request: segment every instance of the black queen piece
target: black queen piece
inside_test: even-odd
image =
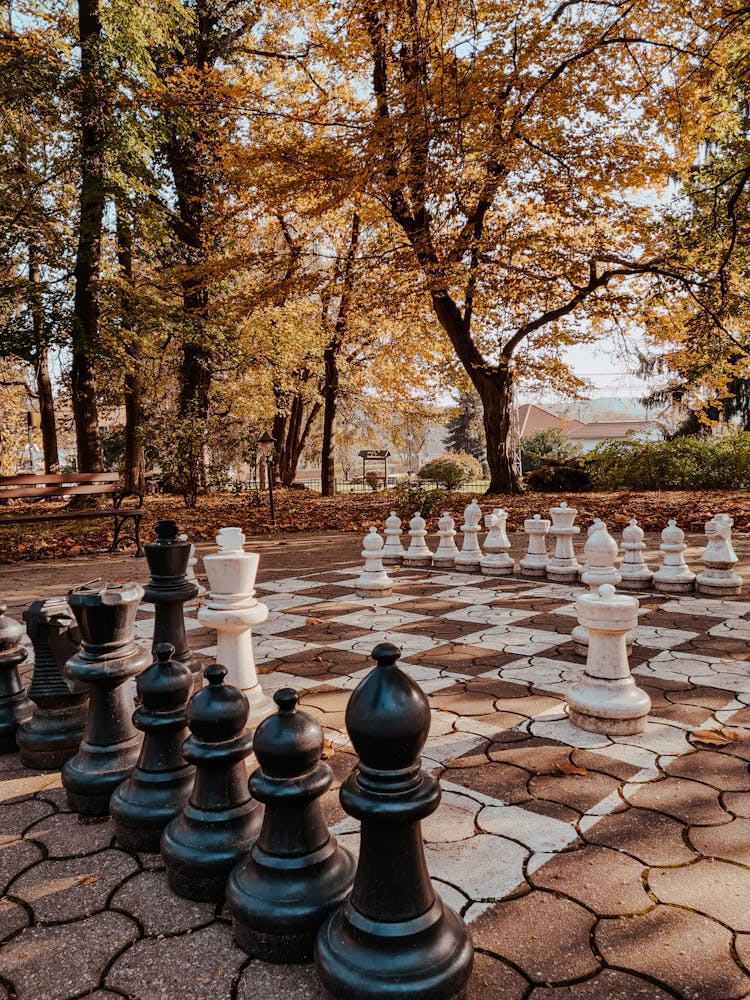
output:
[[[421,820],[436,810],[441,796],[438,782],[420,769],[420,754],[429,732],[430,716],[428,701],[417,684],[397,667],[399,649],[385,642],[372,651],[377,664],[352,694],[346,710],[346,726],[360,762],[341,788],[340,798],[346,812],[361,820],[361,849],[351,897],[323,923],[316,944],[316,962],[323,985],[337,1000],[463,1000],[473,965],[473,947],[469,931],[460,917],[443,903],[430,882],[421,833]]]

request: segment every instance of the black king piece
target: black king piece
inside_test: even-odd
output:
[[[189,650],[184,618],[184,604],[198,595],[198,585],[187,577],[191,546],[190,541],[180,540],[177,522],[170,520],[160,520],[156,526],[156,541],[144,544],[145,553],[151,576],[144,593],[144,599],[154,604],[155,612],[152,654],[156,657],[156,647],[162,643],[170,643],[175,649],[173,658],[189,667],[193,676],[195,690],[202,686],[202,674],[200,665]]]
[[[316,960],[323,985],[337,1000],[464,1000],[473,962],[473,947],[468,929],[459,916],[443,904],[429,880],[421,832],[421,821],[439,805],[440,791],[437,781],[420,769],[420,755],[429,731],[430,713],[427,698],[415,682],[398,668],[399,649],[383,642],[372,652],[377,665],[354,691],[346,710],[346,727],[360,759],[357,766],[340,790],[343,809],[361,821],[361,848],[351,897],[323,923],[317,939]]]

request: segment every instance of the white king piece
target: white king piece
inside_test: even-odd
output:
[[[254,726],[276,710],[273,701],[263,693],[258,682],[253,655],[251,628],[267,620],[269,609],[254,598],[254,587],[260,555],[244,551],[245,536],[239,527],[221,528],[217,536],[218,552],[204,556],[203,560],[210,587],[208,600],[198,611],[198,621],[217,632],[217,647],[216,662],[227,669],[227,682],[239,688],[247,697],[250,707],[248,726]]]

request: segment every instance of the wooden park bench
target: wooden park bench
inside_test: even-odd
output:
[[[145,511],[142,492],[121,490],[117,473],[26,474],[0,477],[0,525],[93,518],[111,518],[114,523],[114,536],[109,551],[114,553],[120,543],[127,541],[136,544],[136,557],[144,554],[140,536],[140,522]],[[111,497],[112,506],[107,509],[88,507],[45,510],[43,501],[97,495]],[[14,513],[14,504],[5,502],[17,500],[41,501],[38,512],[30,512],[26,503],[21,511]],[[122,527],[132,521],[132,529],[125,534]]]

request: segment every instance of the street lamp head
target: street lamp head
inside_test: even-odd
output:
[[[276,441],[267,431],[257,439],[257,448],[259,456],[263,458],[268,459],[272,457],[274,452]]]

